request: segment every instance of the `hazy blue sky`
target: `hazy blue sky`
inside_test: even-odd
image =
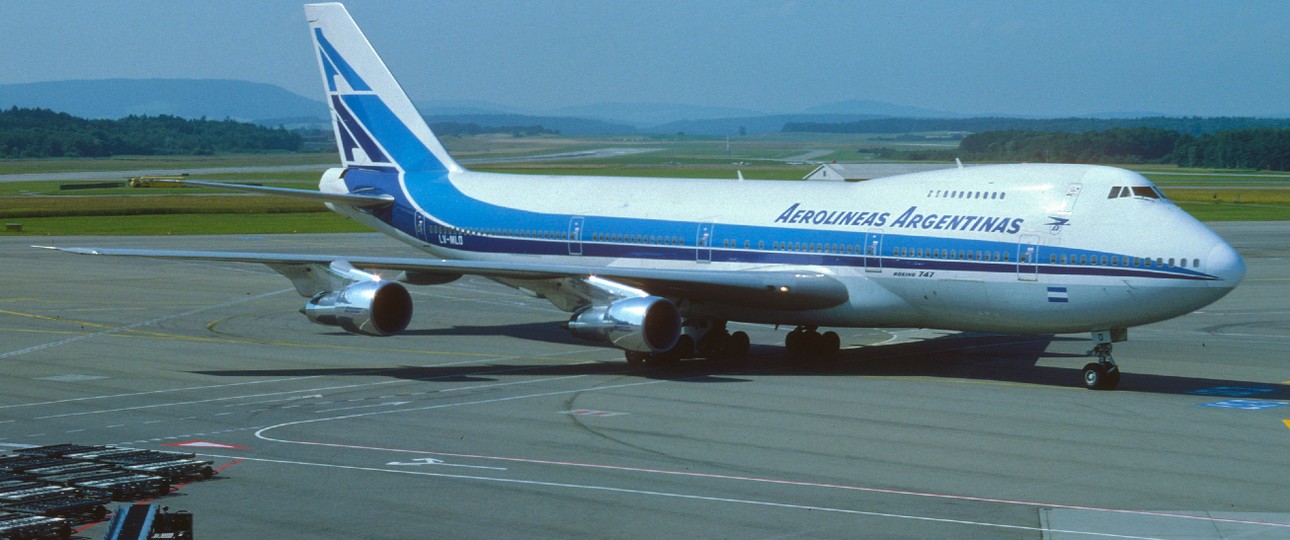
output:
[[[1163,1],[746,1],[726,0],[562,1],[363,1],[347,2],[350,11],[414,100],[485,100],[532,111],[610,101],[718,105],[779,112],[850,99],[866,99],[966,113],[1058,115],[1104,112],[1149,111],[1178,115],[1290,115],[1290,4],[1287,0]],[[0,46],[5,51],[0,83],[93,78],[229,78],[271,83],[319,100],[321,86],[300,2],[235,0],[212,2],[118,0],[114,1],[5,1],[0,19]]]

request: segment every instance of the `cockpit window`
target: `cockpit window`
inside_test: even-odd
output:
[[[1158,189],[1153,186],[1116,186],[1111,188],[1108,199],[1135,197],[1139,197],[1151,199],[1163,199],[1168,200]]]
[[[1159,196],[1153,188],[1149,186],[1133,186],[1132,191],[1134,196],[1156,199],[1160,198]]]

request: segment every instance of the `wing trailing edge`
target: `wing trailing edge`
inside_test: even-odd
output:
[[[328,265],[336,261],[346,261],[355,268],[370,272],[391,271],[444,276],[469,275],[512,280],[546,280],[573,277],[598,277],[608,279],[663,297],[748,307],[793,310],[823,309],[839,305],[849,300],[848,288],[834,277],[820,272],[789,270],[767,271],[727,271],[605,267],[595,268],[573,265],[503,261],[485,261],[291,254],[234,252],[130,249],[81,247],[32,246],[39,248],[84,255],[139,257],[161,259],[214,261],[264,264],[276,269],[287,266]]]
[[[184,186],[216,188],[267,195],[281,196],[327,203],[341,204],[361,208],[378,208],[392,205],[395,201],[394,196],[387,194],[341,193],[331,193],[313,190],[294,189],[231,183],[190,180],[167,179],[163,180],[153,180],[153,184],[168,184]]]

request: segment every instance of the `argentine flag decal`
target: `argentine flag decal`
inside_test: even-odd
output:
[[[1047,297],[1049,302],[1065,303],[1069,301],[1066,287],[1047,287]]]

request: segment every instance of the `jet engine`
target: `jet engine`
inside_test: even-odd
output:
[[[652,296],[644,296],[617,300],[606,306],[592,306],[575,313],[566,326],[575,336],[592,341],[608,342],[621,349],[648,353],[668,351],[675,346],[681,331],[681,316],[675,304],[664,298]]]
[[[311,298],[301,311],[311,322],[331,326],[338,326],[351,333],[378,336],[388,336],[403,331],[409,324],[413,309],[411,296],[401,284],[388,281],[361,281],[338,291],[319,293]]]

